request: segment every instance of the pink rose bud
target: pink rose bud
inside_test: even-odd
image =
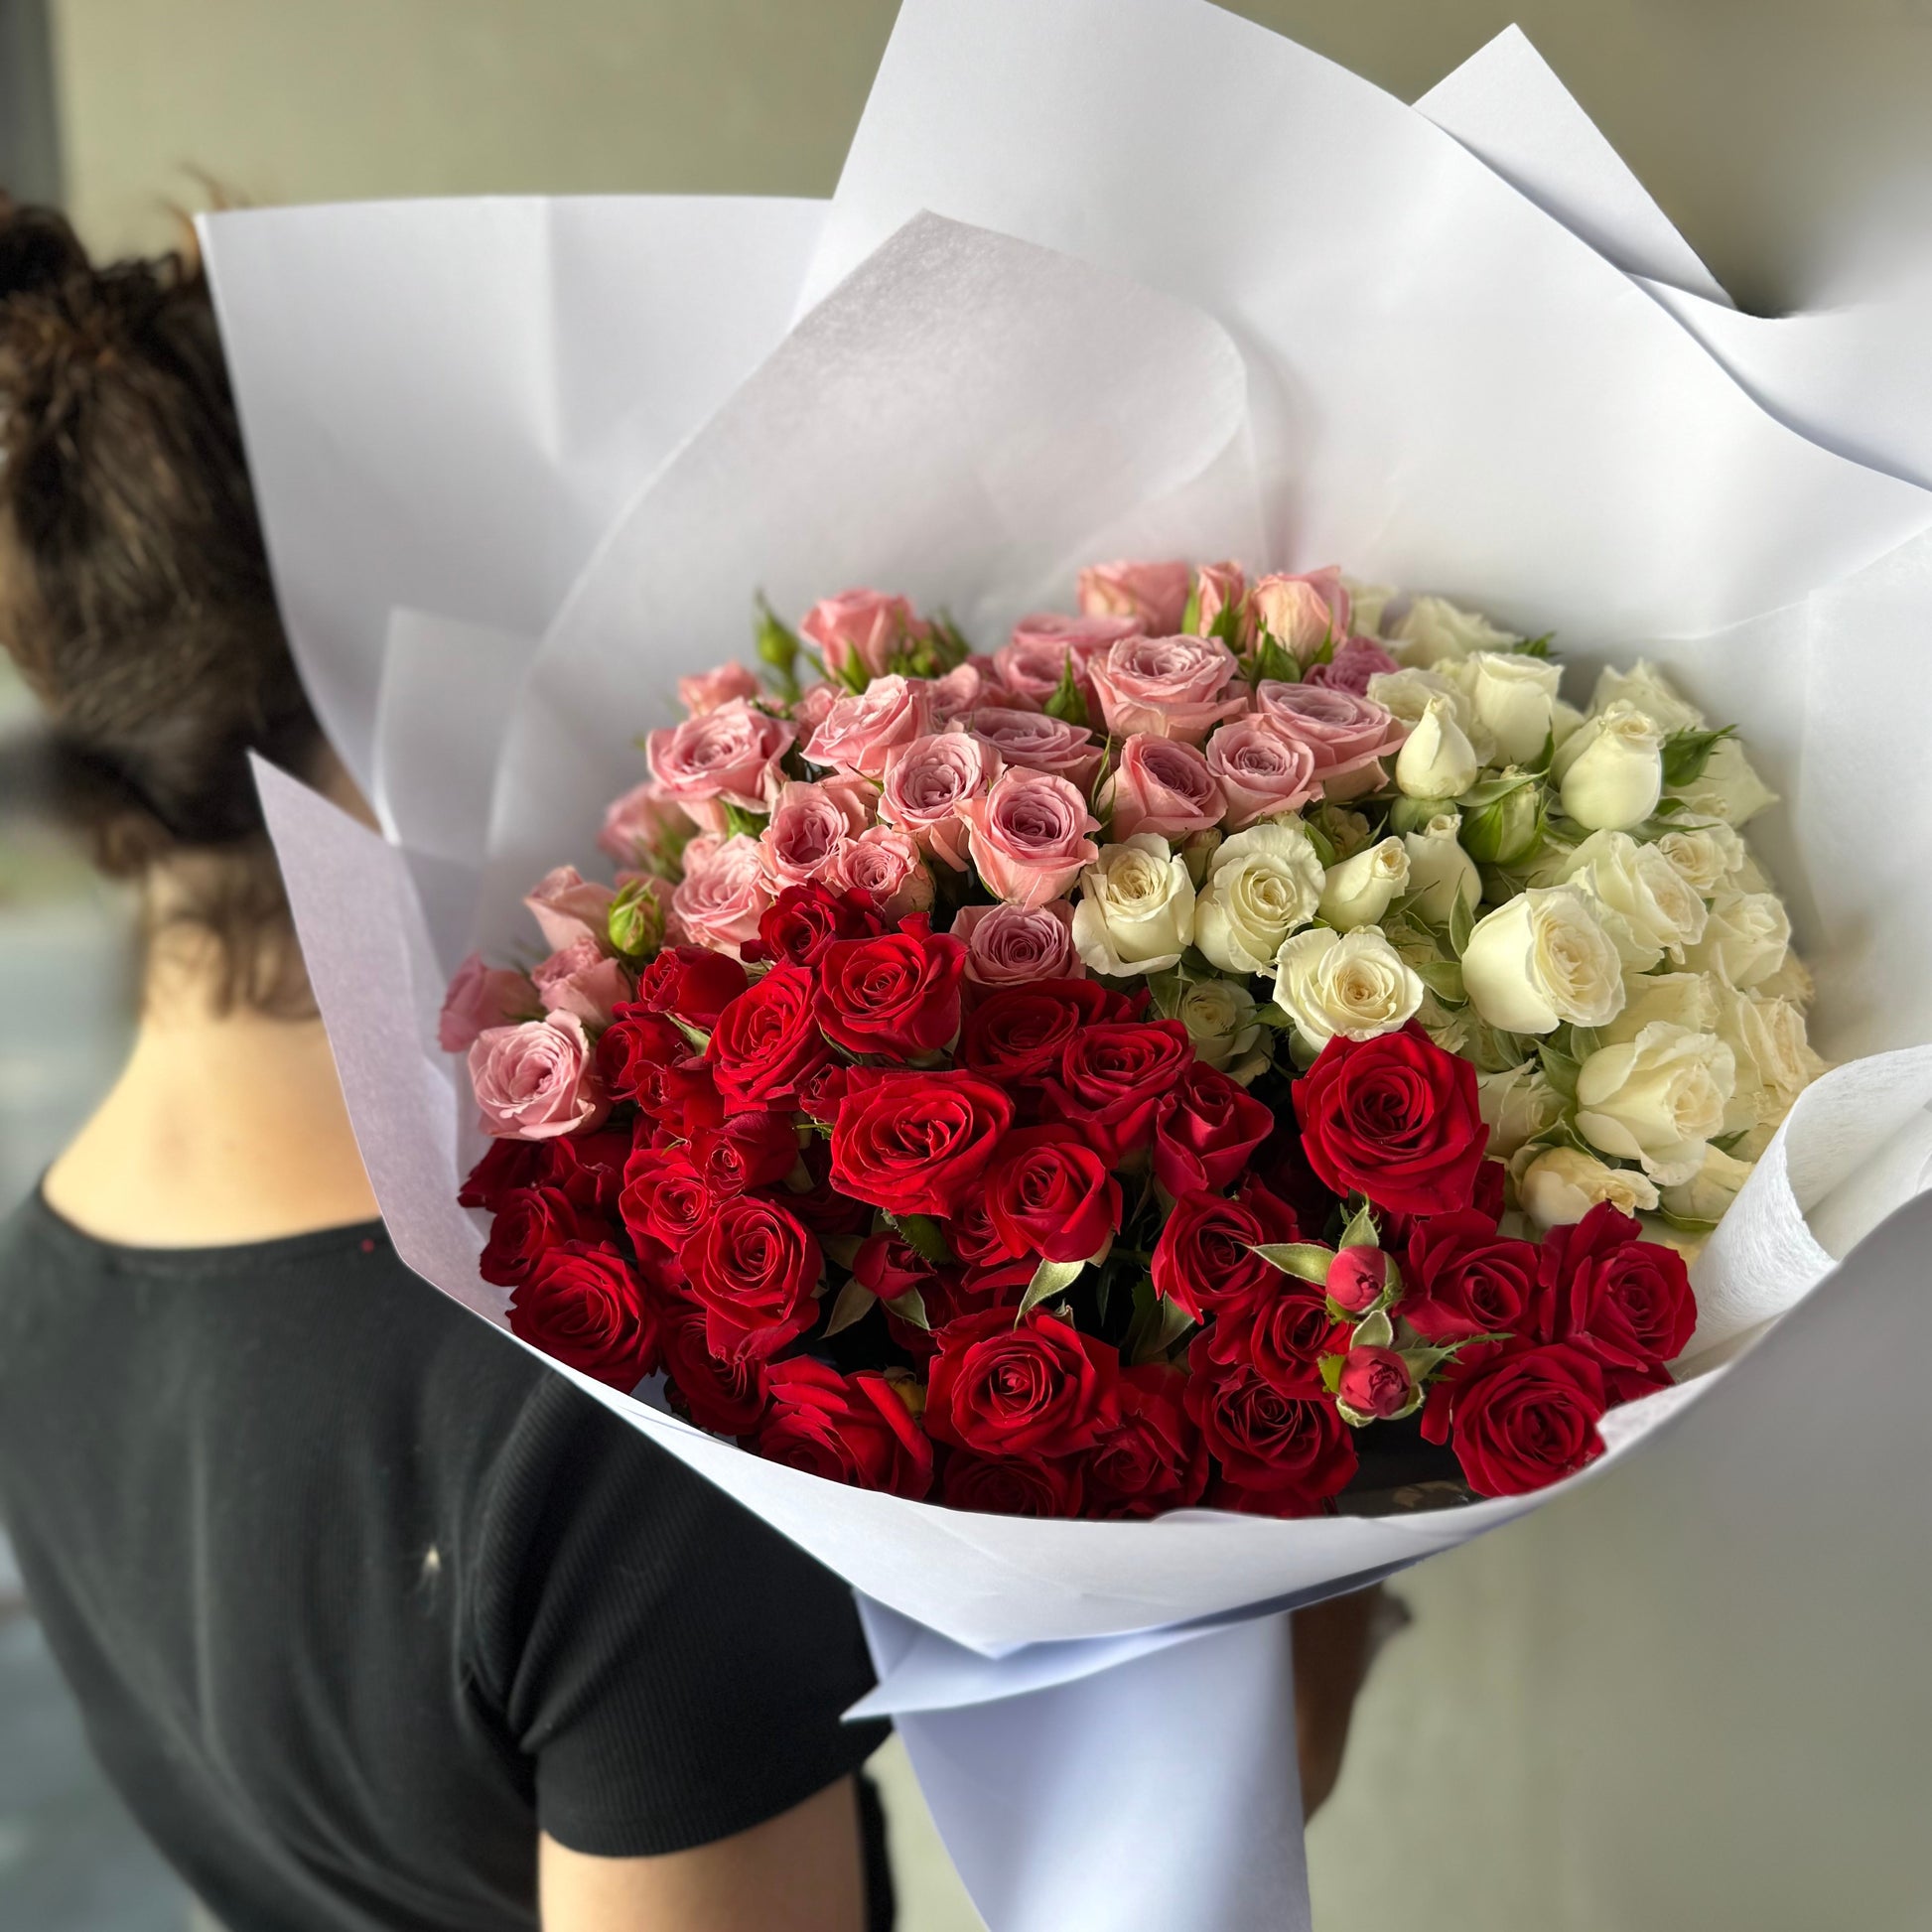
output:
[[[487,967],[480,954],[472,953],[462,962],[450,982],[439,1020],[439,1042],[445,1052],[466,1052],[481,1033],[534,1016],[540,1005],[536,988],[525,974],[513,970]]]
[[[800,623],[800,633],[818,648],[827,668],[835,677],[844,677],[855,664],[870,679],[887,675],[895,655],[928,638],[932,627],[919,619],[907,599],[868,589],[854,589],[817,603]]]
[[[654,781],[645,781],[609,805],[597,844],[620,865],[629,867],[643,863],[671,839],[688,830],[692,822],[680,806],[659,794]]]
[[[1206,746],[1206,761],[1227,799],[1226,829],[1234,833],[1263,819],[1297,811],[1319,792],[1315,756],[1307,743],[1264,714],[1236,720],[1217,731]]]
[[[759,839],[765,877],[773,897],[787,887],[806,884],[835,864],[848,839],[864,828],[868,817],[847,788],[788,781],[779,787],[769,819]]]
[[[970,714],[980,705],[995,702],[989,659],[969,659],[942,676],[928,682],[927,689],[934,729],[941,729]]]
[[[1324,1289],[1329,1299],[1344,1311],[1358,1316],[1367,1314],[1382,1298],[1388,1276],[1390,1257],[1381,1247],[1355,1246],[1340,1249],[1329,1264]]]
[[[1166,637],[1178,631],[1188,600],[1192,574],[1185,561],[1149,562],[1119,561],[1090,567],[1079,574],[1076,597],[1082,614],[1091,617],[1124,617],[1133,619],[1146,634]]]
[[[1234,609],[1235,615],[1232,642],[1236,650],[1245,649],[1253,628],[1252,615],[1244,607],[1246,592],[1245,578],[1239,566],[1231,562],[1201,566],[1195,581],[1197,604],[1195,633],[1203,636],[1213,633],[1215,624],[1225,610]]]
[[[1411,1403],[1414,1382],[1407,1364],[1396,1350],[1382,1347],[1353,1347],[1345,1358],[1336,1392],[1338,1401],[1359,1415],[1383,1421],[1400,1415]]]
[[[993,654],[994,673],[1016,707],[1039,709],[1052,698],[1061,685],[1070,660],[1076,687],[1090,707],[1095,703],[1086,674],[1092,659],[1123,639],[1140,633],[1138,621],[1128,617],[1080,617],[1049,613],[1022,618],[1007,643]]]
[[[877,825],[847,843],[836,865],[828,871],[823,883],[837,890],[858,890],[870,894],[882,915],[893,921],[929,909],[935,897],[934,881],[909,833]]]
[[[874,778],[882,776],[890,750],[925,735],[931,730],[929,687],[925,682],[894,674],[875,678],[863,693],[838,699],[813,733],[803,753],[809,761]]]
[[[675,927],[685,941],[739,957],[743,946],[757,938],[759,919],[774,897],[763,871],[761,846],[758,840],[741,834],[721,842],[697,872],[692,871],[687,848],[685,876],[673,891],[672,905]]]
[[[694,718],[714,711],[729,701],[754,699],[760,689],[758,677],[742,665],[734,661],[704,673],[680,677],[678,684],[679,700]]]
[[[561,1137],[602,1122],[610,1105],[597,1077],[591,1045],[583,1021],[574,1013],[554,1012],[541,1021],[491,1029],[479,1035],[469,1050],[469,1069],[483,1128],[491,1137],[536,1140]]]
[[[1098,771],[1103,751],[1091,732],[1044,713],[986,704],[970,713],[969,727],[973,734],[993,746],[1004,762],[1063,777],[1085,793]]]
[[[1121,748],[1119,764],[1103,789],[1100,804],[1111,813],[1110,837],[1117,843],[1143,832],[1177,839],[1218,826],[1227,809],[1223,792],[1199,748],[1176,740],[1141,734],[1129,737]]]
[[[632,998],[632,986],[621,965],[586,936],[557,951],[534,969],[532,979],[545,1011],[573,1013],[587,1025],[601,1029],[610,1024],[615,1006]]]
[[[892,749],[887,755],[879,812],[881,821],[909,835],[922,852],[957,872],[966,868],[967,830],[959,811],[966,800],[984,794],[1003,768],[1000,755],[986,740],[958,731],[928,735]]]
[[[764,812],[779,781],[779,764],[797,735],[794,725],[759,712],[739,697],[670,730],[653,731],[647,738],[647,758],[661,797],[676,801],[704,829],[720,833],[729,829],[726,804],[748,812]]]
[[[1269,634],[1306,666],[1330,639],[1338,645],[1349,633],[1350,601],[1337,568],[1330,567],[1301,576],[1273,575],[1259,579],[1250,596],[1250,610],[1259,628]]]
[[[1257,711],[1308,745],[1315,759],[1313,776],[1326,797],[1338,800],[1377,788],[1384,775],[1382,760],[1399,751],[1409,729],[1385,707],[1341,688],[1264,680],[1256,691]]]
[[[555,950],[563,949],[581,937],[590,937],[600,948],[608,950],[608,923],[610,907],[616,896],[613,888],[584,880],[574,867],[564,865],[545,875],[523,901],[536,920],[546,941]]]
[[[837,702],[848,693],[840,686],[825,681],[806,688],[789,708],[789,717],[801,741],[808,739],[829,714]]]
[[[1313,666],[1307,674],[1305,683],[1310,686],[1345,690],[1365,697],[1372,677],[1379,674],[1393,674],[1401,668],[1397,659],[1374,639],[1355,635],[1339,646],[1330,662]]]
[[[1098,848],[1089,835],[1099,829],[1080,792],[1064,779],[1022,768],[1008,768],[985,795],[967,800],[960,809],[968,825],[971,858],[983,884],[1000,898],[1033,909],[1065,895],[1084,868],[1098,860]]]
[[[1118,737],[1140,732],[1199,744],[1216,725],[1247,712],[1250,701],[1249,689],[1238,677],[1235,657],[1220,640],[1173,634],[1128,638],[1116,644],[1091,664],[1090,675],[1108,730]]]
[[[1000,987],[1047,979],[1086,977],[1086,969],[1072,940],[1073,906],[1063,898],[1028,909],[1012,904],[962,906],[950,929],[966,946],[965,979],[981,986]]]

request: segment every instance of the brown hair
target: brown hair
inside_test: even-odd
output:
[[[303,997],[279,884],[246,758],[251,750],[300,770],[322,744],[279,621],[236,414],[207,284],[192,253],[94,267],[62,214],[0,199],[0,638],[51,715],[56,794],[64,811],[88,834],[97,865],[112,876],[142,877],[159,861],[195,858],[174,871],[165,923],[191,922],[215,937],[223,969],[215,1003],[276,1009]]]

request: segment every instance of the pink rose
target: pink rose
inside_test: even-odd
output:
[[[963,906],[956,915],[950,931],[967,945],[965,978],[978,985],[998,987],[1045,979],[1084,978],[1086,971],[1072,940],[1073,906],[1063,898],[1033,908],[1010,904]]]
[[[928,682],[927,689],[935,729],[940,729],[968,715],[979,706],[1000,702],[1003,694],[991,675],[991,659],[977,658],[965,661],[943,676]]]
[[[680,677],[678,684],[679,700],[693,717],[714,711],[732,700],[750,700],[758,695],[760,687],[758,677],[734,660],[704,673]]]
[[[758,711],[740,697],[668,730],[652,731],[647,739],[647,757],[661,796],[677,801],[703,829],[719,832],[728,830],[727,803],[749,812],[764,812],[778,781],[779,763],[796,737],[795,726]]]
[[[1238,681],[1236,658],[1220,640],[1183,635],[1139,636],[1120,641],[1094,662],[1090,673],[1109,731],[1118,737],[1141,732],[1199,744],[1215,725],[1245,713],[1250,701],[1247,687]]]
[[[1085,794],[1098,770],[1103,751],[1090,731],[1038,712],[987,704],[972,712],[968,728],[997,751],[1004,762],[1062,776]]]
[[[1037,907],[1065,894],[1084,867],[1098,860],[1098,848],[1089,835],[1099,829],[1080,792],[1064,779],[1015,766],[1003,772],[985,795],[967,800],[960,810],[969,827],[969,851],[982,883],[1000,898],[1028,907]]]
[[[1315,665],[1308,671],[1305,682],[1315,687],[1346,690],[1365,697],[1372,676],[1397,672],[1401,667],[1397,659],[1375,640],[1364,636],[1352,636],[1342,644],[1328,663]]]
[[[835,864],[848,838],[864,828],[869,815],[847,787],[788,781],[779,787],[769,819],[759,840],[764,873],[773,897],[786,887],[805,884]]]
[[[835,677],[842,677],[854,663],[873,679],[887,674],[897,653],[929,637],[931,626],[919,619],[907,599],[868,589],[854,589],[816,604],[799,625],[802,636],[818,647],[827,668]]]
[[[1310,747],[1315,758],[1314,776],[1328,798],[1340,799],[1378,788],[1384,774],[1380,759],[1399,751],[1408,729],[1386,707],[1337,687],[1264,679],[1256,691],[1257,713],[1271,718]]]
[[[1009,694],[1008,703],[1018,708],[1041,708],[1059,689],[1070,657],[1076,685],[1091,709],[1096,704],[1086,673],[1090,660],[1123,638],[1139,634],[1139,625],[1131,617],[1077,617],[1047,612],[1021,619],[1008,642],[993,654],[994,673]]]
[[[808,738],[826,718],[839,700],[847,694],[843,687],[827,682],[820,682],[806,688],[790,706],[788,715],[801,740]]]
[[[536,1013],[540,1005],[536,988],[523,972],[486,966],[480,954],[472,953],[462,962],[450,982],[439,1020],[439,1042],[445,1052],[465,1052],[482,1032],[515,1023]]]
[[[1119,561],[1090,567],[1079,574],[1076,597],[1083,615],[1132,618],[1145,634],[1165,636],[1178,632],[1189,595],[1192,571],[1184,561],[1153,562]]]
[[[687,848],[685,876],[673,892],[672,906],[679,930],[688,942],[739,957],[741,948],[758,936],[759,920],[774,897],[764,880],[762,847],[757,839],[740,834],[723,841],[694,873]]]
[[[620,961],[607,955],[589,938],[583,936],[548,957],[534,969],[532,979],[545,1011],[572,1013],[590,1026],[602,1028],[610,1024],[615,1006],[633,998],[633,988]]]
[[[599,847],[621,865],[635,866],[660,848],[666,840],[686,831],[692,821],[678,804],[660,795],[654,781],[645,781],[609,805],[598,840]]]
[[[1306,666],[1326,641],[1348,636],[1351,604],[1336,567],[1297,576],[1272,574],[1258,581],[1250,596],[1250,610],[1256,623]]]
[[[879,814],[881,821],[910,835],[921,851],[958,872],[966,866],[967,834],[959,809],[967,799],[983,794],[1002,771],[1001,754],[989,743],[968,733],[955,731],[925,736],[892,750],[887,757]]]
[[[523,900],[535,918],[547,943],[554,950],[561,950],[580,937],[589,937],[603,950],[609,950],[608,919],[615,893],[609,886],[584,881],[574,866],[562,866],[547,874]]]
[[[926,683],[895,674],[875,678],[863,693],[838,699],[813,733],[804,753],[809,761],[876,778],[882,775],[889,751],[929,733],[931,726],[930,700]]]
[[[1239,831],[1264,818],[1298,810],[1318,792],[1314,753],[1303,739],[1291,733],[1278,719],[1256,714],[1223,726],[1208,742],[1205,755],[1208,767],[1219,782],[1227,801],[1226,830]]]
[[[1195,593],[1198,601],[1195,628],[1197,634],[1208,635],[1224,610],[1233,607],[1236,612],[1233,642],[1236,649],[1245,649],[1253,632],[1253,614],[1242,607],[1246,597],[1245,578],[1239,566],[1231,562],[1200,566],[1195,583]]]
[[[1101,793],[1102,808],[1111,812],[1110,837],[1119,842],[1143,832],[1175,839],[1218,826],[1226,810],[1226,799],[1200,749],[1181,741],[1139,733],[1124,740],[1118,765]]]
[[[495,1138],[537,1140],[560,1137],[599,1124],[609,1111],[609,1101],[597,1077],[592,1047],[582,1020],[574,1013],[552,1012],[544,1020],[489,1029],[479,1035],[469,1052],[469,1069],[484,1132]]]
[[[923,862],[916,843],[908,833],[877,825],[847,843],[836,866],[829,871],[824,883],[838,890],[859,890],[870,894],[882,914],[893,921],[930,908],[935,893],[933,877]]]

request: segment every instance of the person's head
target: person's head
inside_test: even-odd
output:
[[[207,285],[197,261],[184,253],[94,267],[61,214],[0,200],[0,638],[51,716],[54,788],[62,811],[83,830],[102,871],[142,882],[151,937],[206,971],[216,1007],[297,1008],[307,997],[247,759],[250,750],[294,770],[314,770],[325,750],[280,625],[236,414]]]

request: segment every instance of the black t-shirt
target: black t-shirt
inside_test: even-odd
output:
[[[501,1335],[408,1273],[376,1225],[210,1251],[132,1250],[91,1241],[35,1198],[0,1226],[0,1507],[53,1651],[76,1694],[99,1761],[145,1828],[229,1932],[520,1932],[533,1926],[537,1830],[592,1856],[658,1855],[719,1839],[774,1816],[852,1771],[884,1739],[883,1725],[842,1725],[839,1714],[873,1683],[849,1590],[802,1553]],[[875,1926],[892,1922],[878,1812],[867,1793],[867,1843]]]

